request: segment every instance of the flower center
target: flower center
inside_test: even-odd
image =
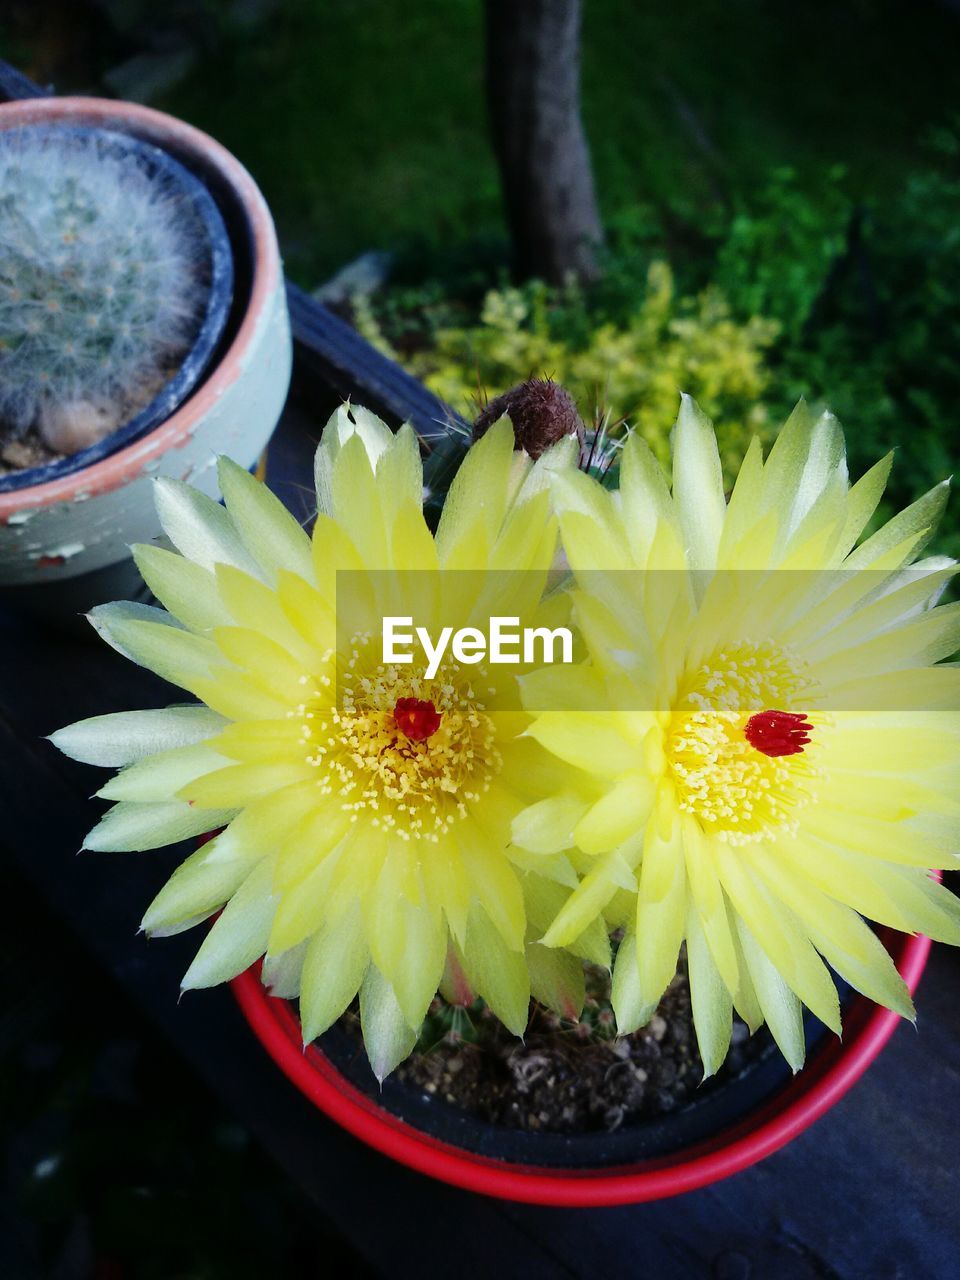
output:
[[[797,810],[812,801],[818,770],[806,751],[814,724],[801,712],[768,709],[788,706],[802,700],[811,683],[797,658],[772,644],[748,641],[722,649],[680,681],[664,745],[668,768],[674,781],[679,809],[698,818],[705,831],[734,843],[744,843],[794,826]]]
[[[776,710],[766,710],[750,717],[744,728],[744,734],[748,742],[757,750],[771,758],[801,753],[810,741],[810,731],[814,728],[803,713],[793,713]]]
[[[442,718],[431,701],[412,697],[400,697],[394,706],[394,719],[397,726],[411,742],[422,742],[430,738],[439,728]]]
[[[307,761],[317,769],[322,794],[336,797],[355,823],[365,812],[374,827],[389,829],[400,838],[437,842],[445,830],[467,816],[468,806],[486,792],[502,765],[494,723],[475,690],[487,674],[483,665],[469,667],[469,676],[455,663],[445,662],[431,681],[414,669],[381,663],[380,644],[365,634],[353,637],[351,653],[340,668],[335,699],[322,693],[297,709],[301,719],[301,743],[308,748]]]

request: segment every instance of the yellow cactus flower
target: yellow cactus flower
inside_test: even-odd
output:
[[[957,565],[941,558],[919,559],[945,505],[948,487],[940,485],[861,542],[886,483],[889,456],[851,486],[839,423],[798,405],[765,461],[755,439],[727,501],[713,428],[689,398],[684,398],[673,438],[672,487],[644,443],[634,435],[622,451],[619,493],[576,471],[556,475],[552,484],[563,544],[575,577],[574,608],[590,656],[582,667],[551,667],[524,678],[524,705],[538,714],[527,734],[581,773],[578,783],[540,801],[514,821],[514,842],[548,852],[572,850],[584,877],[551,924],[543,942],[562,946],[600,913],[624,932],[614,969],[613,1000],[622,1033],[648,1021],[673,974],[685,942],[697,1034],[706,1073],[716,1071],[728,1048],[733,1007],[753,1029],[765,1021],[795,1071],[804,1060],[803,1004],[839,1034],[841,1012],[829,967],[868,997],[912,1018],[910,994],[866,919],[960,943],[960,905],[928,872],[957,865],[960,829],[960,669],[946,661],[960,648],[960,604],[936,604]]]
[[[327,424],[316,459],[318,514],[311,539],[262,483],[224,458],[218,472],[226,507],[171,479],[156,482],[158,512],[174,550],[137,546],[136,563],[163,609],[120,603],[93,610],[93,626],[114,648],[200,699],[198,704],[93,718],[53,734],[54,743],[74,758],[121,769],[97,794],[115,803],[84,841],[89,850],[145,850],[223,827],[222,833],[185,860],[146,912],[142,928],[154,936],[183,930],[221,910],[182,982],[186,989],[226,982],[264,955],[264,981],[282,995],[299,995],[305,1041],[329,1027],[359,993],[364,1039],[380,1079],[408,1054],[447,965],[471,985],[515,1032],[523,1032],[531,990],[575,1005],[580,961],[527,943],[543,931],[575,877],[566,858],[533,858],[509,844],[512,818],[557,777],[550,756],[520,732],[530,722],[518,703],[516,666],[465,666],[448,659],[429,677],[421,664],[387,664],[369,632],[343,633],[343,615],[358,607],[354,597],[338,608],[337,574],[362,575],[371,616],[414,613],[428,626],[454,593],[467,610],[479,607],[501,570],[510,572],[509,614],[534,615],[557,544],[548,483],[552,470],[572,463],[577,442],[562,444],[535,464],[515,450],[506,418],[469,452],[450,490],[435,539],[424,520],[419,446],[409,426],[394,435],[372,413],[344,406]],[[580,953],[609,958],[599,919],[579,942]],[[403,599],[408,580],[416,600]]]

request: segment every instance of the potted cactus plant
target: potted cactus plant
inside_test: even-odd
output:
[[[375,1147],[434,1176],[490,1194],[555,1204],[609,1204],[673,1194],[725,1176],[778,1148],[829,1107],[875,1056],[911,1003],[931,937],[960,942],[960,910],[934,874],[955,861],[958,720],[957,606],[937,603],[955,564],[922,556],[947,497],[943,485],[863,539],[887,478],[889,458],[850,485],[839,424],[798,407],[766,460],[755,442],[727,499],[711,424],[684,398],[674,435],[672,483],[636,435],[620,451],[617,492],[603,485],[567,397],[523,388],[502,407],[523,422],[521,451],[509,416],[483,421],[445,497],[435,534],[423,518],[424,476],[415,436],[347,406],[329,421],[316,456],[317,519],[311,537],[243,467],[220,461],[226,512],[176,480],[157,481],[157,504],[172,549],[136,547],[136,561],[161,610],[116,604],[94,610],[90,621],[109,645],[193,695],[196,705],[97,717],[54,733],[53,743],[75,759],[120,770],[98,793],[113,804],[84,841],[92,851],[141,850],[215,831],[177,870],[143,917],[144,932],[157,937],[212,921],[181,986],[187,991],[231,980],[252,1027],[287,1075],[328,1114]],[[547,407],[540,431],[526,413],[534,399]]]
[[[147,495],[152,475],[191,477],[203,491],[214,492],[209,460],[214,450],[227,449],[246,466],[255,465],[280,414],[290,375],[290,341],[278,251],[270,215],[249,175],[215,142],[179,121],[142,107],[93,99],[48,98],[0,105],[0,525],[0,582],[7,598],[76,610],[105,597],[109,575],[130,578],[128,544],[158,531]]]

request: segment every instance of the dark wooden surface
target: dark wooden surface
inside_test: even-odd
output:
[[[104,970],[117,980],[294,1181],[324,1209],[378,1272],[392,1280],[443,1272],[463,1277],[694,1280],[940,1280],[960,1274],[957,1155],[960,1144],[960,956],[937,946],[918,997],[919,1032],[904,1025],[864,1079],[832,1112],[783,1151],[733,1179],[673,1201],[611,1210],[558,1211],[491,1201],[436,1184],[371,1152],[317,1114],[273,1065],[249,1033],[227,990],[192,993],[178,1003],[178,984],[198,941],[190,934],[149,943],[135,932],[144,907],[185,851],[76,856],[82,839],[102,805],[89,799],[103,773],[64,760],[42,737],[58,726],[86,715],[174,701],[177,694],[100,644],[6,612],[0,600],[0,855],[18,868]],[[311,510],[310,458],[319,425],[341,394],[426,430],[444,419],[442,406],[299,291],[291,290],[291,307],[298,338],[295,395],[270,449],[270,480],[293,511],[305,519]],[[26,92],[0,68],[0,91]]]

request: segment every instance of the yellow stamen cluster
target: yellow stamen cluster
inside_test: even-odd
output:
[[[744,733],[749,717],[766,709],[803,710],[802,695],[811,685],[796,657],[772,644],[746,641],[723,649],[681,679],[664,744],[668,766],[676,787],[679,809],[696,817],[707,832],[735,844],[756,840],[773,831],[792,830],[797,810],[812,801],[818,771],[807,753],[773,758],[752,747]]]
[[[443,663],[432,681],[410,668],[379,663],[379,649],[368,635],[358,634],[352,638],[350,654],[339,670],[335,689],[328,675],[313,683],[326,682],[326,686],[296,710],[301,719],[301,744],[308,748],[307,761],[317,769],[321,794],[337,796],[354,823],[365,810],[374,826],[390,830],[403,840],[422,839],[436,844],[445,830],[467,815],[467,806],[488,790],[501,765],[494,723],[475,691],[488,674],[483,666],[470,667],[469,678],[457,663]],[[394,712],[399,699],[411,697],[431,702],[441,717],[439,729],[424,741],[411,741],[397,725]]]

